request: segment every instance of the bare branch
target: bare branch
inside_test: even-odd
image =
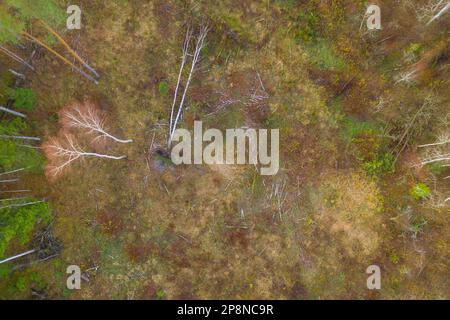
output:
[[[9,190],[5,191],[0,191],[0,193],[19,193],[30,192],[33,190]]]
[[[44,200],[39,200],[41,201],[36,201],[24,203],[16,204],[12,204],[0,207],[0,210],[3,209],[15,207],[20,207],[27,206],[40,203],[44,202]]]
[[[81,104],[75,104],[70,106],[62,111],[62,117],[61,122],[65,125],[74,128],[86,129],[90,133],[96,133],[97,136],[94,141],[101,138],[109,138],[117,142],[122,143],[129,143],[133,141],[132,139],[126,140],[120,139],[107,132],[104,128],[105,126],[105,118],[93,103],[87,102]]]
[[[31,69],[32,70],[34,70],[34,68],[28,63],[23,59],[18,56],[14,53],[6,48],[2,46],[0,46],[0,52],[2,52],[4,53],[11,58],[17,62]]]
[[[12,139],[27,140],[40,141],[41,139],[37,137],[21,136],[5,135],[0,135],[0,138],[8,139]]]
[[[0,106],[0,111],[1,111],[17,116],[24,118],[28,117],[24,114],[7,108],[2,106]]]
[[[46,172],[54,177],[63,171],[63,169],[70,165],[73,162],[81,158],[88,157],[106,158],[109,159],[118,160],[125,159],[127,156],[115,156],[84,151],[74,140],[72,136],[65,134],[63,142],[56,138],[51,139],[51,140],[43,145],[43,149],[46,156],[50,161],[50,163],[46,168]]]
[[[428,21],[427,25],[428,25],[433,22],[433,21],[438,19],[447,12],[450,8],[450,2],[448,2],[443,8]],[[440,2],[442,2],[441,0]]]
[[[28,255],[35,252],[36,250],[34,249],[32,250],[30,250],[17,255],[15,255],[13,256],[0,261],[0,264],[2,264],[9,261],[14,260],[21,257]]]
[[[181,80],[182,72],[184,68],[186,61],[187,61],[189,45],[192,34],[190,27],[188,27],[185,38],[182,54],[182,61],[180,67],[176,86],[172,105],[169,126],[169,133],[170,133],[172,132],[173,120],[175,105],[177,100],[178,95],[178,91]],[[170,146],[170,134],[169,135],[168,146]]]
[[[168,142],[169,148],[179,120],[182,112],[184,103],[189,86],[197,63],[198,63],[201,51],[204,45],[204,42],[208,32],[208,26],[202,26],[200,30],[199,36],[197,38],[195,50],[194,52],[190,70],[188,77],[181,99],[178,109],[176,117],[173,123],[170,127]]]
[[[0,172],[0,176],[14,173],[22,171],[26,169],[27,168],[19,168],[21,169],[16,169],[14,170],[1,173]]]
[[[10,179],[6,180],[0,180],[0,183],[10,183],[19,181],[19,179]]]

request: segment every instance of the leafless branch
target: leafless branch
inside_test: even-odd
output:
[[[105,127],[105,117],[100,114],[93,104],[87,102],[83,104],[75,104],[70,107],[62,112],[62,122],[70,127],[75,128],[86,129],[90,133],[96,133],[97,137],[93,140],[96,140],[102,138],[109,138],[117,142],[122,143],[129,143],[133,141],[132,139],[126,140],[120,139],[107,132],[104,127]]]
[[[66,141],[62,142],[58,139],[53,139],[43,145],[44,152],[51,163],[47,169],[51,176],[55,176],[62,172],[62,170],[68,166],[73,162],[81,158],[88,157],[106,158],[109,159],[118,160],[125,159],[127,156],[115,156],[84,151],[74,140],[72,136],[66,134],[64,137]]]
[[[181,116],[187,92],[194,72],[197,64],[199,60],[201,51],[204,45],[204,42],[208,32],[208,26],[202,26],[198,35],[194,52],[192,56],[192,61],[188,77],[184,89],[175,119],[173,119],[173,113],[171,113],[171,118],[169,128],[168,146],[170,147],[171,142]],[[187,53],[189,38],[190,40],[190,31],[188,31],[183,49],[184,55],[185,51]],[[182,62],[183,67],[186,61]],[[174,101],[176,101],[176,97],[174,97]]]

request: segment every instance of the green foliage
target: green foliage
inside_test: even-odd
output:
[[[351,117],[347,117],[343,119],[341,134],[343,140],[348,143],[352,142],[355,138],[361,135],[372,135],[378,131],[377,125],[372,122],[367,122],[359,121]]]
[[[20,292],[24,292],[26,289],[26,287],[27,281],[25,277],[22,277],[18,278],[15,284],[15,288]]]
[[[7,170],[19,167],[25,167],[31,169],[29,170],[37,171],[41,170],[44,162],[42,155],[35,149],[21,146],[14,140],[0,139],[0,167]],[[27,128],[27,126],[23,119],[19,118],[15,118],[11,121],[0,121],[0,134],[5,135],[20,135],[23,130]]]
[[[446,171],[447,167],[444,166],[439,163],[429,163],[431,164],[427,164],[426,166],[430,172],[436,175],[440,175]]]
[[[337,54],[326,40],[320,40],[312,44],[308,45],[307,50],[312,61],[320,69],[336,71],[341,71],[345,69],[346,65],[346,61],[342,57]]]
[[[10,98],[14,100],[14,106],[18,109],[20,109],[30,111],[34,109],[36,102],[36,95],[31,89],[25,88],[10,89],[12,88],[8,89],[7,93]]]
[[[43,165],[44,161],[43,156],[39,152],[34,149],[26,147],[21,146],[10,140],[6,140],[0,139],[0,165],[3,169],[8,170],[19,167],[24,167],[29,169],[34,172],[38,172],[42,170]]]
[[[168,92],[168,86],[167,82],[163,81],[161,81],[158,85],[158,90],[161,95],[165,96]]]
[[[282,8],[290,10],[294,8],[297,3],[297,0],[275,0],[274,3]]]
[[[390,261],[394,264],[398,264],[400,259],[399,259],[398,255],[394,252],[392,252],[389,257]]]
[[[20,134],[21,131],[27,128],[27,125],[25,121],[21,118],[14,118],[13,120],[9,121],[0,121],[0,134],[5,135],[16,135]]]
[[[410,226],[410,230],[413,234],[413,237],[417,237],[418,234],[421,233],[424,227],[427,223],[427,219],[426,221],[422,216],[421,218],[417,218],[413,221],[412,222]]]
[[[319,34],[319,19],[317,15],[312,11],[301,11],[298,15],[296,20],[294,24],[295,33],[294,38],[297,43],[304,42],[310,42],[314,41],[318,38]]]
[[[5,288],[3,293],[10,297],[13,296],[21,297],[28,292],[30,288],[41,290],[46,287],[46,283],[40,274],[34,271],[23,271],[25,272],[11,274],[10,272],[8,278],[5,277]],[[5,266],[4,271],[9,267]],[[2,275],[0,270],[0,280]],[[3,297],[0,295],[1,299]]]
[[[0,43],[18,43],[18,35],[25,30],[26,24],[28,22],[32,19],[40,19],[50,25],[56,27],[62,24],[66,18],[65,12],[52,0],[6,0],[0,3]]]
[[[158,300],[162,300],[166,299],[166,295],[165,291],[162,288],[158,288],[156,291],[156,299]]]
[[[25,27],[24,23],[15,19],[9,14],[8,14],[4,8],[0,6],[0,44],[6,42],[13,43],[17,43],[18,39],[16,35],[22,31]]]
[[[404,59],[405,59],[407,63],[412,63],[417,62],[420,57],[420,54],[422,50],[422,48],[421,44],[417,43],[411,43],[404,51]]]
[[[386,153],[382,155],[377,155],[377,157],[371,161],[364,163],[364,168],[369,174],[374,175],[385,173],[393,172],[394,171],[395,163],[395,157],[390,153]]]
[[[51,213],[47,203],[43,202],[28,206],[18,207],[13,207],[0,209],[0,257],[3,257],[8,246],[13,239],[18,239],[24,246],[29,240],[30,235],[36,224],[40,222],[47,223],[50,221]],[[27,202],[32,202],[37,200],[29,198],[31,199],[26,199]]]
[[[7,6],[15,9],[18,17],[26,21],[35,18],[40,19],[52,25],[57,26],[62,24],[65,20],[65,14],[63,10],[52,0],[6,0],[5,2]]]
[[[429,196],[431,192],[429,187],[426,184],[422,183],[417,183],[410,191],[410,195],[416,200],[420,200],[428,197]]]

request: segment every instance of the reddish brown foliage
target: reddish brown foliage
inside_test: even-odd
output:
[[[110,235],[117,235],[123,230],[124,226],[123,220],[119,214],[111,210],[105,210],[107,211],[103,211],[98,214],[97,219],[101,225],[104,232]]]
[[[43,143],[41,147],[45,156],[48,160],[44,169],[44,173],[49,180],[52,181],[64,170],[68,168],[70,163],[75,159],[75,155],[70,155],[70,150],[73,150],[76,145],[74,141],[74,136],[67,133],[61,130],[56,137],[52,137],[47,141]]]
[[[127,254],[133,262],[140,263],[146,261],[154,249],[152,244],[143,242],[144,241],[140,240],[132,243],[127,244],[125,249]]]

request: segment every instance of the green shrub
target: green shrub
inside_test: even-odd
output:
[[[158,90],[161,95],[165,96],[168,92],[168,85],[165,81],[161,81],[158,86]]]
[[[27,282],[26,278],[25,277],[22,277],[18,278],[15,284],[15,288],[20,292],[24,292],[26,290]]]
[[[12,270],[11,271],[11,267],[10,267],[5,264],[1,264],[0,267],[0,279],[5,278],[9,276]]]
[[[28,20],[35,18],[40,19],[52,25],[57,26],[63,24],[66,19],[66,16],[64,11],[55,1],[51,0],[6,0],[6,5],[14,9],[19,19]]]
[[[320,40],[312,44],[307,46],[307,50],[312,61],[320,69],[336,71],[341,71],[345,69],[346,65],[346,61],[340,56],[336,53],[326,40]]]
[[[18,239],[23,246],[30,240],[29,238],[36,224],[40,222],[47,224],[51,218],[51,213],[47,203],[41,202],[33,205],[18,207],[13,207],[0,209],[0,258],[3,257],[11,240]],[[32,202],[37,200],[31,198],[24,201]],[[3,202],[2,205],[6,205]]]
[[[426,184],[422,183],[417,183],[410,191],[410,195],[416,200],[420,200],[428,197],[429,196],[431,192],[429,187]]]
[[[398,255],[394,252],[392,252],[389,257],[390,261],[394,264],[398,264],[400,259],[399,259]]]
[[[0,10],[0,44],[6,42],[13,43],[17,43],[18,41],[16,34],[20,33],[25,27],[25,24],[22,22],[20,22],[15,19],[4,10]]]
[[[44,161],[43,156],[36,149],[20,146],[17,140],[0,139],[0,168],[6,170],[25,167],[33,171],[38,172],[42,169]],[[0,121],[0,135],[20,135],[23,130],[27,128],[27,125],[22,118],[15,118],[11,121]]]
[[[0,124],[0,134],[3,135],[18,135],[22,132],[21,131],[27,128],[27,125],[25,121],[21,118],[15,118],[11,121],[1,121]]]
[[[9,89],[8,92],[8,96],[12,99],[14,100],[14,106],[18,109],[20,109],[30,111],[34,109],[36,102],[36,96],[34,92],[30,89],[24,88],[19,88],[15,89]]]
[[[317,15],[313,11],[309,10],[310,11],[302,12],[298,15],[294,25],[295,25],[295,31],[294,38],[297,43],[304,42],[310,42],[314,41],[318,38],[319,34],[319,19]]]
[[[377,125],[372,122],[367,122],[359,121],[355,119],[350,117],[345,117],[342,122],[341,137],[347,144],[353,141],[353,139],[361,135],[371,135],[376,133],[379,129]]]
[[[41,153],[40,153],[35,149],[24,147],[17,145],[14,141],[8,140],[0,140],[0,166],[5,170],[10,170],[16,168],[27,168],[33,172],[41,172],[44,164],[44,159]]]
[[[374,160],[364,163],[364,168],[369,174],[374,175],[385,173],[393,172],[394,171],[395,163],[395,157],[390,153],[386,153],[382,155],[377,155],[377,156]]]
[[[165,291],[162,288],[158,288],[156,291],[156,299],[158,300],[162,300],[166,299],[166,295]]]
[[[40,19],[50,25],[56,27],[63,24],[67,17],[64,10],[53,0],[6,0],[1,2],[2,7],[0,9],[0,43],[17,43],[19,34],[25,30],[25,25],[32,20],[36,19]]]
[[[409,230],[413,233],[413,237],[417,237],[418,234],[422,232],[424,227],[427,223],[427,222],[428,221],[423,218],[416,218],[411,224]]]

